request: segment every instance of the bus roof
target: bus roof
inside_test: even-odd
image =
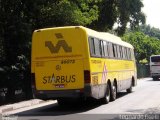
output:
[[[121,38],[115,35],[105,32],[99,32],[82,26],[65,26],[63,27],[57,27],[47,28],[36,30],[35,31],[35,32],[49,30],[56,29],[71,28],[80,28],[84,30],[88,36],[94,37],[97,38],[108,41],[109,42],[110,42],[121,45],[127,47],[132,48],[133,50],[133,46],[130,44],[126,42],[121,40]]]
[[[160,54],[158,55],[152,55],[149,57],[160,56]]]
[[[130,44],[124,41],[122,41],[120,37],[116,36],[113,34],[105,32],[98,32],[94,30],[84,27],[80,26],[84,29],[85,29],[88,35],[94,37],[104,40],[106,40],[106,41],[121,45],[127,47],[132,48],[133,50],[133,46]]]

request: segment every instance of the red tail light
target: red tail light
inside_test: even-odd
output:
[[[86,83],[90,83],[91,81],[90,71],[88,70],[84,70],[84,82]]]
[[[33,72],[31,75],[31,84],[33,90],[35,87],[35,74]]]

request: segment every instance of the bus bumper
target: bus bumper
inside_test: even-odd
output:
[[[34,90],[34,92],[33,92],[35,97],[41,99],[45,100],[50,99],[65,98],[83,98],[90,97],[91,95],[91,87],[88,85],[83,88],[85,89],[81,89],[67,90],[57,90],[59,91],[55,90]]]
[[[160,77],[160,73],[152,73],[151,76],[155,81],[157,78],[157,81]]]

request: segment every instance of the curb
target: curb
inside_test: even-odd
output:
[[[16,103],[8,105],[0,106],[0,114],[2,114],[2,113],[14,110],[26,107],[28,107],[39,104],[47,102],[48,101],[44,101],[39,99],[30,99],[32,100],[24,101],[23,101]]]
[[[145,77],[147,78],[140,78],[136,80],[153,80],[153,78],[149,77]]]

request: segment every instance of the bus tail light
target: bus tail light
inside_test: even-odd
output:
[[[84,82],[86,83],[90,83],[91,81],[90,71],[88,70],[84,70]]]
[[[31,83],[32,89],[35,89],[35,73],[32,73],[31,76]]]

